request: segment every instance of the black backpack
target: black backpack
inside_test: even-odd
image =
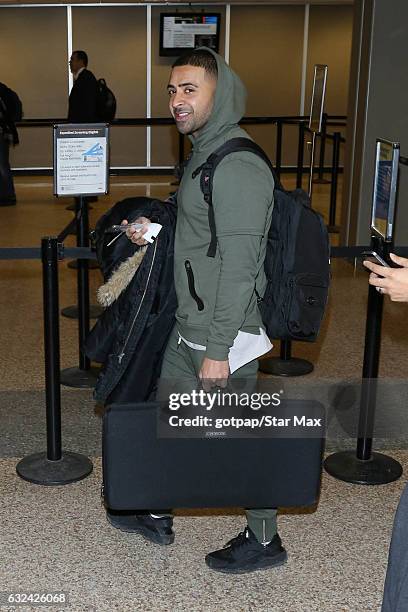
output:
[[[6,118],[13,123],[17,122],[22,120],[23,114],[23,110],[21,101],[17,93],[2,83],[0,83],[0,98],[4,104],[7,117]]]
[[[99,121],[110,122],[114,119],[116,112],[116,99],[114,94],[108,87],[104,78],[99,78],[98,83],[97,113]]]
[[[275,339],[315,341],[319,331],[327,302],[330,277],[330,251],[328,235],[322,216],[311,208],[309,196],[301,189],[286,191],[282,186],[265,152],[254,142],[246,138],[234,138],[225,143],[209,156],[205,163],[193,172],[193,179],[200,174],[200,186],[209,208],[208,212],[211,235],[211,242],[206,256],[215,257],[217,243],[215,221],[212,203],[213,176],[217,166],[226,155],[234,152],[247,151],[252,152],[262,158],[267,164],[273,175],[275,183],[274,194],[274,205],[264,264],[267,281],[265,293],[258,298],[262,319],[269,337]]]

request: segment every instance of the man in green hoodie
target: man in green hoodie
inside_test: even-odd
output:
[[[169,106],[179,131],[189,136],[192,143],[192,151],[177,194],[178,211],[175,241],[175,282],[178,304],[175,327],[166,350],[161,375],[162,380],[200,379],[202,386],[208,390],[214,386],[225,387],[228,379],[256,379],[258,367],[257,358],[271,349],[271,344],[265,333],[257,303],[257,293],[263,295],[266,283],[263,266],[273,206],[273,177],[265,162],[249,151],[233,153],[222,159],[215,173],[212,196],[216,230],[217,248],[214,258],[207,256],[211,235],[207,206],[200,187],[200,175],[193,177],[192,173],[221,145],[232,138],[249,136],[237,125],[245,111],[246,92],[243,83],[218,54],[206,48],[199,48],[184,55],[174,63],[168,84]],[[243,573],[282,564],[287,558],[276,529],[276,508],[246,510],[248,526],[224,547],[206,556],[206,564],[214,570],[230,573]],[[169,538],[170,518],[153,515],[149,529],[163,533],[163,541]],[[142,246],[144,230],[129,229],[128,236],[132,241]],[[136,220],[148,223],[146,218]]]

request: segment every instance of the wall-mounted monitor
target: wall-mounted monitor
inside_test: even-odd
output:
[[[221,16],[219,13],[160,13],[160,56],[178,56],[189,50],[202,46],[206,46],[218,53],[219,47],[220,28]]]
[[[400,145],[401,144],[381,139],[377,139],[376,144],[376,158],[371,223],[371,230],[378,236],[387,242],[391,242],[393,238],[393,232],[395,212]]]

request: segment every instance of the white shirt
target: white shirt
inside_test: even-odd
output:
[[[85,67],[81,67],[74,75],[73,73],[73,77],[74,81],[77,80],[78,77],[83,70],[85,70]]]
[[[229,352],[228,358],[230,371],[231,374],[238,369],[253,360],[261,356],[271,350],[273,346],[262,327],[259,328],[260,335],[239,331]],[[206,346],[190,342],[184,338],[179,333],[179,342],[183,341],[186,345],[195,350],[206,351]]]

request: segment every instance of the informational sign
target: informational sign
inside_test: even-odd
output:
[[[109,169],[109,128],[107,124],[60,124],[54,126],[54,194],[58,196],[84,196],[104,194],[108,193]]]
[[[321,65],[317,64],[314,68],[314,76],[309,123],[309,129],[313,132],[318,134],[321,130],[322,116],[323,112],[327,78],[327,72],[328,68],[327,65]]]
[[[377,139],[376,144],[376,158],[372,208],[371,229],[385,241],[392,241],[395,210],[400,144],[381,139]]]

